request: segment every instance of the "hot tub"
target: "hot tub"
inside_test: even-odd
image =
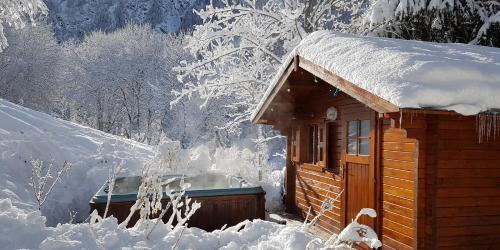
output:
[[[201,206],[191,218],[187,225],[191,227],[197,227],[209,231],[219,229],[226,224],[230,226],[234,225],[246,219],[252,220],[257,218],[264,219],[265,215],[265,192],[261,187],[252,184],[239,177],[229,176],[218,174],[206,174],[192,177],[185,177],[185,182],[190,183],[191,187],[186,190],[186,195],[196,201],[200,202]],[[112,215],[117,218],[119,222],[124,221],[128,215],[131,207],[135,202],[137,197],[137,191],[141,183],[141,176],[116,178],[115,184],[109,208],[108,215]],[[105,183],[90,201],[90,207],[92,212],[95,208],[101,216],[104,214],[108,196],[107,190],[109,189]],[[167,179],[178,177],[175,181],[169,184],[169,187],[174,190],[179,190],[180,175],[170,175],[164,177]],[[133,226],[139,217],[137,211],[130,221],[129,226]],[[168,202],[168,196],[164,194],[162,202],[163,206]],[[163,219],[168,221],[169,213]]]

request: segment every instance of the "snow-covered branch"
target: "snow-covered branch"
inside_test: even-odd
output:
[[[7,38],[5,37],[4,30],[4,24],[17,29],[23,28],[27,22],[34,24],[34,20],[37,15],[47,13],[47,8],[42,0],[2,0],[0,3],[0,53],[8,46]]]
[[[38,209],[40,210],[49,195],[57,183],[62,181],[62,177],[67,174],[71,167],[71,163],[65,161],[62,167],[55,169],[53,164],[49,164],[49,165],[45,167],[43,161],[37,159],[30,161],[31,166],[31,170],[30,185],[35,198],[38,204]]]

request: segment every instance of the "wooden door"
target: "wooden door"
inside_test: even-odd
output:
[[[344,221],[345,225],[349,224],[356,216],[362,208],[371,208],[375,207],[375,203],[374,195],[375,185],[373,180],[374,176],[374,164],[373,157],[374,153],[375,113],[372,112],[368,113],[362,113],[344,117],[344,140],[342,152],[343,166],[344,190],[345,194],[344,199]],[[357,222],[373,227],[375,222],[366,216],[364,216]]]

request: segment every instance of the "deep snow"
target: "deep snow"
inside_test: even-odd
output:
[[[373,37],[361,37],[353,35],[328,31],[317,31],[304,38],[300,43],[289,55],[273,79],[252,117],[252,120],[273,89],[282,74],[296,55],[302,56],[316,64],[401,108],[431,108],[454,111],[464,115],[473,115],[486,110],[500,108],[500,99],[497,95],[500,91],[500,49],[474,45],[447,43],[448,44]]]
[[[164,225],[160,224],[150,241],[145,240],[144,232],[131,229],[118,229],[115,218],[109,218],[92,226],[87,223],[70,225],[57,223],[67,223],[70,219],[69,209],[77,211],[76,221],[82,221],[89,216],[89,200],[107,178],[109,168],[123,161],[127,169],[119,175],[138,175],[141,171],[141,167],[155,157],[163,157],[164,147],[155,148],[52,117],[0,99],[0,226],[0,249],[32,248],[51,249],[117,249],[123,247],[133,247],[157,249],[172,246],[173,241],[180,232],[167,233]],[[205,145],[193,149],[183,150],[179,153],[180,160],[174,171],[187,174],[198,174],[210,171],[239,175],[262,186],[266,191],[266,208],[276,208],[281,204],[282,172],[263,168],[260,182],[258,172],[255,168],[255,155],[251,150],[234,148],[211,150]],[[229,230],[222,232],[209,233],[198,229],[186,229],[178,247],[200,249],[225,247],[225,249],[238,249],[242,246],[257,247],[267,243],[269,248],[276,246],[280,248],[296,249],[309,241],[294,242],[296,237],[307,239],[312,238],[306,233],[296,233],[280,225],[264,221],[249,222],[244,230],[253,231],[242,236],[243,231]],[[29,183],[31,169],[29,161],[33,159],[39,159],[59,166],[65,161],[71,162],[73,166],[68,175],[63,178],[62,182],[57,184],[39,213]]]
[[[108,175],[108,168],[124,160],[127,170],[122,174],[139,174],[142,165],[154,156],[154,149],[149,146],[108,134],[86,127],[52,117],[48,115],[25,108],[0,99],[0,199],[9,198],[15,206],[28,209],[35,209],[35,203],[29,182],[31,171],[30,159],[39,159],[45,161],[46,166],[50,162],[59,167],[65,161],[71,162],[73,166],[67,176],[63,178],[62,182],[57,184],[47,200],[41,212],[48,218],[48,225],[54,225],[58,222],[69,221],[69,210],[78,210],[77,220],[82,220],[88,216],[88,202],[93,193],[104,183]]]

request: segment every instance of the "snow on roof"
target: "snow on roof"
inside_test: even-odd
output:
[[[253,120],[273,90],[281,76],[295,56],[298,55],[312,62],[379,97],[401,108],[429,108],[454,111],[464,115],[473,115],[483,111],[500,108],[500,49],[482,46],[451,43],[437,43],[374,37],[360,37],[348,34],[326,31],[319,31],[311,34],[300,42],[298,46],[292,51],[278,72],[252,116]]]

